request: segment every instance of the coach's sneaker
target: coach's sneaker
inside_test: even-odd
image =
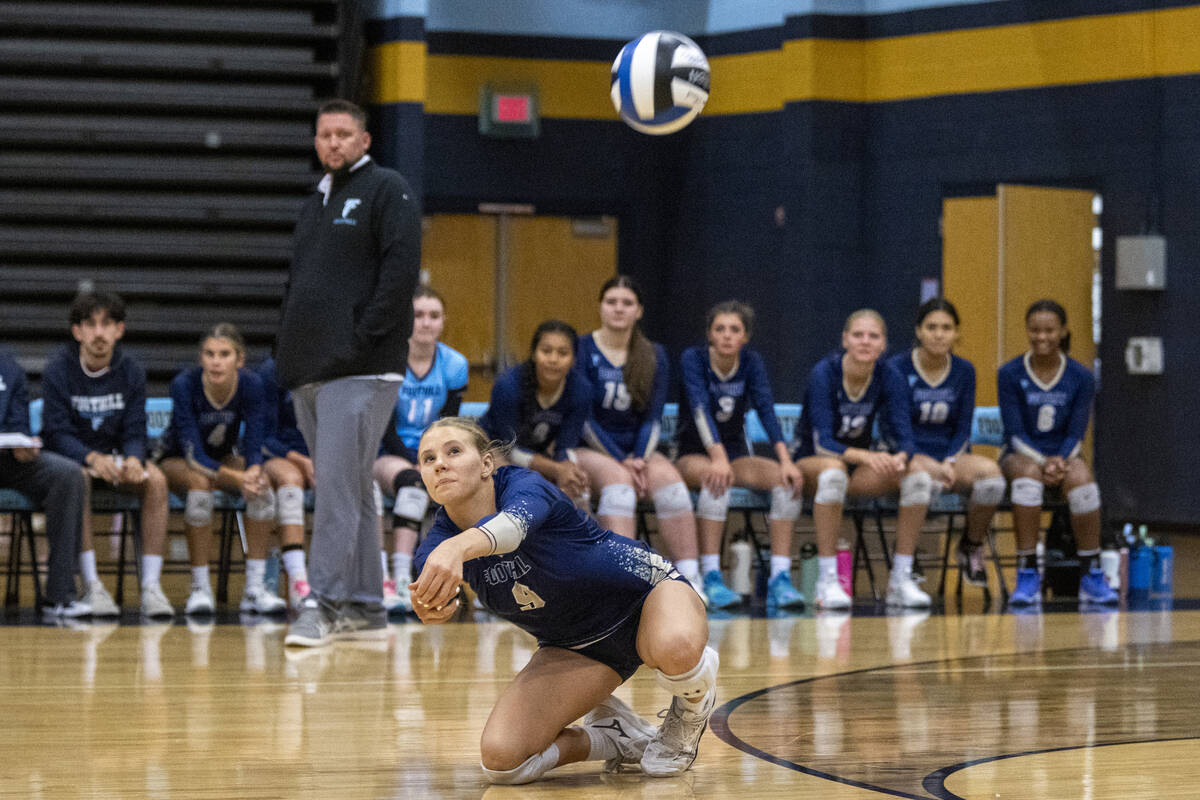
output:
[[[824,610],[847,610],[851,608],[852,602],[850,597],[841,586],[836,574],[831,576],[819,578],[816,589],[816,608]]]
[[[656,727],[638,715],[625,703],[614,696],[610,696],[600,703],[582,719],[583,727],[600,732],[615,744],[618,755],[605,761],[603,769],[609,773],[620,771],[622,765],[638,765],[647,746],[657,733]]]
[[[341,607],[339,616],[335,621],[334,638],[338,639],[361,640],[386,639],[388,626],[386,610],[379,603],[372,606],[361,603],[346,603]]]
[[[706,728],[710,717],[715,707],[716,691],[714,686],[704,697],[698,710],[691,710],[688,703],[678,696],[674,697],[661,725],[651,741],[647,744],[641,760],[642,772],[655,777],[669,777],[681,774],[690,768],[696,757],[700,739]]]
[[[1010,604],[1014,606],[1027,606],[1041,603],[1041,576],[1037,569],[1019,569],[1017,575],[1017,585],[1010,597]]]
[[[73,600],[66,604],[46,605],[42,607],[42,616],[44,621],[55,622],[66,619],[77,619],[90,616],[92,612],[91,606],[80,600]]]
[[[1108,605],[1118,603],[1120,597],[1109,585],[1103,570],[1094,567],[1081,577],[1078,596],[1081,603],[1088,603]]]
[[[299,612],[305,599],[311,594],[311,588],[307,581],[303,579],[296,579],[289,582],[289,604],[293,610]]]
[[[778,609],[799,608],[804,606],[805,599],[802,593],[795,588],[790,579],[789,573],[785,571],[778,574],[769,581],[767,588],[767,607]]]
[[[106,589],[100,580],[90,582],[87,591],[81,600],[92,608],[91,613],[93,617],[115,617],[120,615],[120,609]]]
[[[720,571],[714,569],[705,573],[703,577],[703,590],[702,597],[707,597],[707,607],[713,609],[720,609],[741,605],[743,601],[741,595],[731,590],[725,585]]]
[[[175,610],[168,600],[160,585],[156,583],[144,586],[141,595],[141,610],[143,615],[149,618],[162,618],[174,616]]]
[[[888,606],[908,608],[928,608],[931,604],[931,597],[918,587],[910,572],[897,571],[890,577],[886,600]]]
[[[298,619],[290,624],[284,640],[285,645],[312,647],[321,647],[333,641],[335,625],[339,618],[337,612],[331,607],[321,603],[311,595],[302,602]]]
[[[244,591],[239,607],[241,611],[262,614],[273,614],[286,611],[287,607],[286,601],[263,586],[248,588]]]
[[[215,610],[215,603],[211,588],[207,583],[200,585],[193,585],[184,610],[187,615],[200,614],[213,614]]]
[[[959,541],[956,558],[962,579],[967,583],[974,586],[987,587],[984,548],[982,543],[977,544],[969,542],[965,535]]]

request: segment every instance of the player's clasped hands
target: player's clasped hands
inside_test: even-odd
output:
[[[417,580],[409,585],[414,610],[423,623],[443,623],[457,611],[459,604],[457,597],[463,578],[463,559],[457,543],[451,539],[442,543],[431,552],[425,563]]]

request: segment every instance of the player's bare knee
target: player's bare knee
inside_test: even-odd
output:
[[[702,629],[672,629],[657,637],[653,647],[655,665],[661,671],[670,675],[686,672],[698,663],[703,655],[707,640],[706,626]]]
[[[485,730],[481,737],[480,750],[481,765],[487,770],[502,772],[513,770],[522,765],[535,752],[540,752],[542,748],[532,748],[522,747],[522,742],[514,741],[510,732]]]

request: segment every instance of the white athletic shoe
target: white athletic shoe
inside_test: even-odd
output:
[[[114,617],[120,615],[120,609],[106,589],[100,580],[90,582],[86,593],[81,600],[92,608],[92,617]]]
[[[714,686],[703,698],[701,708],[697,711],[688,710],[684,701],[678,697],[674,697],[661,725],[654,737],[646,746],[640,763],[644,772],[654,777],[671,777],[681,774],[690,768],[696,757],[700,739],[706,728],[710,717],[715,707],[716,691]]]
[[[413,608],[410,590],[407,583],[399,583],[394,585],[393,592],[390,597],[385,594],[384,603],[385,610],[390,614],[400,616],[412,612]]]
[[[141,610],[143,615],[150,618],[172,617],[175,611],[158,583],[144,586],[141,595]]]
[[[887,606],[911,608],[928,608],[931,604],[931,597],[919,588],[910,573],[894,573],[889,582],[886,600]]]
[[[69,603],[52,606],[47,605],[42,608],[43,619],[48,622],[53,622],[64,619],[73,620],[92,615],[92,608],[81,600],[73,600]]]
[[[389,612],[398,607],[402,601],[398,589],[398,584],[390,578],[383,581],[383,597],[382,604],[385,610]],[[411,601],[409,605],[409,610],[411,610]]]
[[[185,606],[185,613],[189,615],[196,614],[213,614],[215,610],[215,602],[210,585],[193,585],[191,592]]]
[[[816,605],[818,609],[827,610],[846,610],[851,608],[852,602],[850,597],[841,586],[836,575],[819,579],[816,588]]]
[[[311,588],[308,582],[302,579],[298,579],[290,582],[289,587],[289,603],[292,609],[298,612],[301,610],[303,602],[311,593]]]
[[[256,589],[248,589],[244,592],[240,604],[240,610],[262,614],[272,614],[286,611],[287,603],[280,597],[264,587],[260,586]]]
[[[709,598],[704,588],[704,580],[698,575],[695,577],[684,576],[688,582],[697,593],[702,601],[706,609],[709,608]]]
[[[620,771],[622,765],[639,765],[647,745],[657,733],[656,727],[638,715],[626,704],[615,696],[609,696],[583,718],[582,723],[584,727],[598,730],[615,743],[619,755],[605,761],[603,771],[610,773]]]

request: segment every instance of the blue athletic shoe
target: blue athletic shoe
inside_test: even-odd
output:
[[[742,604],[743,600],[742,596],[728,588],[724,583],[720,570],[711,570],[703,575],[703,586],[704,592],[708,599],[708,609],[719,609],[731,607]]]
[[[777,609],[803,607],[805,600],[803,594],[794,587],[787,572],[781,572],[770,580],[767,589],[767,603],[769,607],[773,607]]]
[[[1025,606],[1040,603],[1041,599],[1041,576],[1037,569],[1019,569],[1017,575],[1017,585],[1010,597],[1010,604],[1016,606]]]
[[[1105,605],[1118,603],[1119,599],[1118,595],[1108,584],[1104,572],[1098,568],[1094,568],[1081,577],[1078,596],[1081,603],[1085,602]]]

